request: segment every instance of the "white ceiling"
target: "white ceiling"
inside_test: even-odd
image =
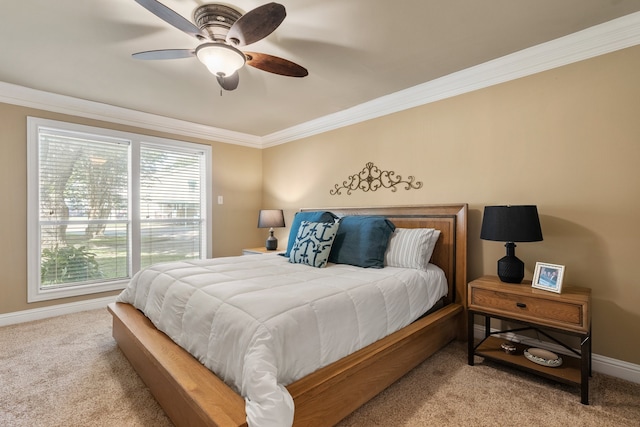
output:
[[[139,51],[174,48],[195,48],[198,42],[155,16],[132,0],[0,0],[0,82],[180,120],[201,125],[255,136],[260,138],[468,68],[639,11],[640,0],[398,0],[386,2],[378,0],[279,0],[287,8],[287,17],[278,29],[268,37],[244,49],[283,57],[306,67],[310,74],[304,78],[283,77],[248,67],[241,69],[238,90],[222,93],[215,79],[196,58],[165,61],[143,61],[131,59],[131,54]],[[191,20],[194,8],[212,1],[194,0],[161,0],[164,4]],[[230,4],[245,13],[268,1],[262,0],[233,0]]]

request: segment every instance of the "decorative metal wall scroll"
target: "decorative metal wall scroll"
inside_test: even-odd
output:
[[[346,190],[346,195],[351,195],[352,191],[359,190],[366,192],[375,191],[382,187],[389,188],[394,192],[398,191],[396,185],[404,184],[406,190],[414,189],[418,189],[422,187],[423,183],[415,180],[415,176],[409,176],[404,181],[400,175],[396,175],[394,171],[385,171],[381,170],[371,162],[368,162],[360,172],[349,176],[347,180],[343,181],[342,186],[335,184],[334,189],[329,191],[331,195],[342,195],[341,190]]]

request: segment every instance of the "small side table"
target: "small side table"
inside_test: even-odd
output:
[[[285,251],[284,249],[268,250],[263,246],[264,247],[248,248],[242,249],[242,255],[255,255],[271,253],[284,253]]]
[[[591,374],[592,344],[591,330],[590,289],[575,287],[563,287],[561,294],[532,288],[529,280],[519,284],[502,283],[496,276],[485,276],[468,283],[468,364],[473,366],[475,355],[560,382],[581,387],[581,404],[589,405],[589,378]],[[528,346],[516,344],[516,354],[509,354],[503,351],[500,346],[506,340],[493,336],[501,333],[522,331],[533,329],[566,349],[577,357],[562,355],[563,363],[560,367],[549,367],[536,364],[525,357],[523,353]],[[521,324],[522,328],[490,332],[490,318],[500,319]],[[576,351],[559,340],[549,335],[545,331],[580,337],[580,351]],[[485,330],[484,338],[476,345],[474,341],[474,315],[484,316]]]

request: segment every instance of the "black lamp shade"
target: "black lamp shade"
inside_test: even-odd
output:
[[[260,210],[258,221],[258,228],[270,228],[270,235],[267,239],[265,244],[266,250],[276,250],[278,245],[278,239],[274,236],[273,227],[285,227],[285,223],[284,218],[283,211],[279,209],[269,209],[267,210]]]
[[[543,240],[537,209],[536,205],[521,205],[517,206],[485,206],[480,239],[506,242],[506,256],[498,260],[498,276],[503,282],[512,283],[521,283],[524,276],[524,263],[515,256],[515,242],[534,242]]]
[[[480,239],[487,240],[507,242],[527,242],[542,241],[543,238],[536,205],[522,205],[518,206],[485,206]]]

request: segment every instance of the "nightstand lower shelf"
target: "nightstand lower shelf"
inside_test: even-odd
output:
[[[468,309],[468,364],[473,367],[475,355],[531,373],[566,384],[579,386],[581,394],[581,404],[589,405],[589,378],[591,374],[591,334],[575,334],[581,338],[581,351],[577,354],[581,357],[562,355],[563,364],[556,368],[539,365],[527,359],[523,354],[525,349],[531,347],[516,343],[516,354],[509,354],[503,351],[500,346],[507,340],[495,336],[498,334],[511,331],[490,332],[489,324],[491,317],[502,318],[501,316],[493,316],[487,313],[479,312]],[[485,337],[476,345],[474,341],[474,315],[480,315],[485,317]],[[538,325],[513,319],[505,319],[524,324],[528,327],[512,330],[513,332],[528,329],[533,329],[549,337],[546,333],[538,329]],[[564,331],[562,332],[574,335],[575,333]],[[563,347],[569,348],[562,343]]]
[[[531,347],[515,343],[517,349],[515,354],[508,354],[502,350],[500,346],[506,340],[491,336],[480,343],[476,348],[474,354],[497,362],[553,380],[565,383],[571,385],[581,385],[581,364],[580,359],[571,356],[561,355],[563,362],[561,366],[557,367],[548,367],[536,364],[525,357],[523,353],[525,349]]]

